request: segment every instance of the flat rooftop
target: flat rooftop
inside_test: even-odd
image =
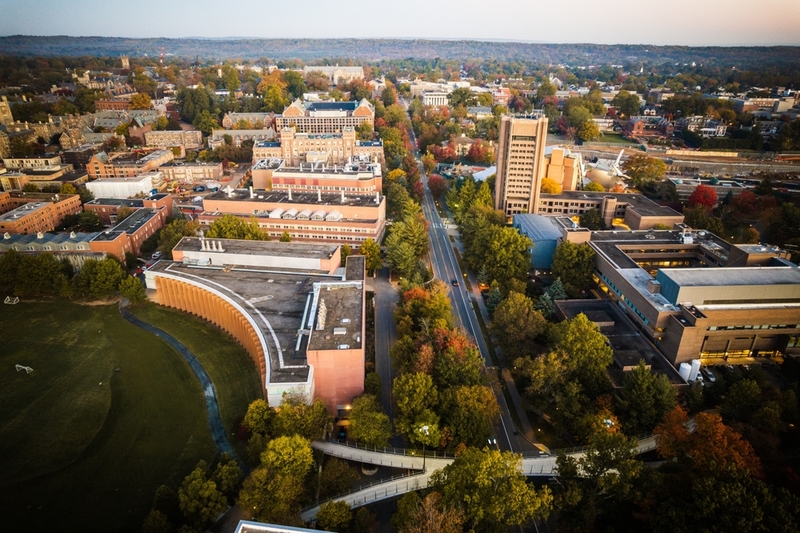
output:
[[[600,330],[608,339],[615,354],[616,358],[635,365],[637,361],[631,360],[635,356],[651,366],[652,373],[667,376],[671,384],[676,385],[685,383],[677,371],[658,351],[655,347],[642,336],[616,304],[606,299],[601,300],[559,300],[554,302],[557,308],[566,318],[571,319],[584,312],[591,321],[601,324]],[[615,365],[608,369],[609,376],[616,386],[621,386],[624,372]]]
[[[572,201],[589,200],[597,202],[602,201],[604,197],[612,197],[616,199],[619,204],[626,204],[642,216],[674,216],[679,217],[683,215],[668,207],[662,206],[656,203],[642,195],[636,194],[616,193],[585,191],[565,191],[559,194],[541,194],[540,201],[555,200],[567,200]]]
[[[681,238],[681,232],[676,230],[645,230],[635,231],[613,230],[611,231],[598,231],[592,232],[590,243],[610,260],[619,268],[639,268],[637,263],[620,247],[625,247],[639,245],[645,245],[649,247],[656,245],[672,248],[678,247],[683,248],[698,248],[700,244],[683,244]]]
[[[114,240],[122,233],[126,233],[130,235],[134,233],[150,220],[157,215],[158,210],[149,208],[142,208],[135,211],[116,226],[108,231],[100,232],[94,240],[99,241]]]
[[[328,244],[304,243],[286,243],[271,241],[258,241],[231,239],[222,239],[214,238],[213,241],[221,244],[226,252],[234,254],[261,256],[265,255],[317,259],[331,259],[340,245]],[[184,251],[201,251],[201,239],[197,237],[183,237],[173,250]]]
[[[119,207],[126,206],[132,208],[143,208],[144,204],[143,199],[127,199],[105,198],[96,198],[86,203],[86,205],[114,206]]]
[[[800,269],[791,267],[724,267],[722,268],[668,268],[660,269],[660,275],[665,276],[680,286],[731,286],[778,285],[800,285]]]
[[[29,202],[1,215],[0,216],[0,222],[11,222],[20,219],[38,211],[50,205],[50,202]]]
[[[257,268],[232,266],[220,267],[191,265],[168,261],[157,261],[150,270],[151,275],[168,274],[192,283],[202,285],[234,301],[247,313],[267,344],[270,383],[306,382],[309,376],[306,355],[308,349],[335,349],[345,344],[352,348],[360,348],[362,292],[356,285],[360,282],[343,281],[341,276],[304,272],[294,273],[278,272]],[[323,330],[316,330],[317,318],[316,305],[323,299],[327,312]],[[333,328],[345,328],[344,333],[340,330]],[[311,341],[308,333],[311,328]]]
[[[322,193],[322,194],[292,191],[292,199],[290,200],[288,191],[278,190],[255,190],[253,198],[251,198],[248,190],[242,190],[236,189],[229,194],[223,191],[218,191],[204,197],[204,201],[212,200],[216,201],[247,202],[280,203],[290,206],[294,204],[309,204],[323,206],[355,206],[359,207],[378,206],[375,200],[375,194],[367,195],[345,195],[345,201],[341,202],[341,194]]]

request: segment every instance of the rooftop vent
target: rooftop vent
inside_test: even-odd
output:
[[[347,329],[343,327],[337,327],[333,329],[333,334],[334,336],[345,335],[347,334]]]
[[[327,310],[324,299],[320,299],[317,312],[317,321],[316,330],[325,330],[325,325]]]

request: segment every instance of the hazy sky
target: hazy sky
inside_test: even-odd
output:
[[[413,0],[388,2],[384,0],[281,0],[135,0],[130,2],[102,0],[0,0],[0,34],[142,37],[173,37],[352,38],[400,38],[506,40],[563,43],[714,45],[800,45],[800,0],[676,0],[661,2],[638,0],[508,0],[499,2],[488,0]]]

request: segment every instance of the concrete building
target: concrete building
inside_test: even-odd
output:
[[[11,170],[45,168],[55,166],[60,166],[62,162],[58,155],[51,156],[29,156],[10,158],[3,158],[3,164],[5,168]]]
[[[671,231],[624,232],[618,231],[593,232],[589,245],[596,251],[596,277],[601,288],[620,305],[674,366],[696,358],[718,358],[779,356],[783,354],[790,340],[800,336],[800,271],[797,266],[787,261],[788,254],[776,248],[754,245],[732,245],[707,232],[678,227]]]
[[[578,217],[590,209],[597,209],[608,229],[614,225],[615,220],[620,221],[632,230],[646,230],[660,224],[669,227],[682,223],[684,219],[683,215],[667,207],[661,206],[641,195],[620,193],[606,193],[583,191],[567,191],[560,194],[541,194],[537,213],[546,216],[561,216]]]
[[[265,159],[284,159],[288,166],[298,166],[304,162],[316,162],[328,165],[343,165],[353,158],[365,158],[385,164],[382,141],[363,141],[357,140],[354,128],[348,127],[340,133],[330,133],[320,134],[298,133],[292,128],[283,128],[280,133],[280,140],[276,142],[265,141],[256,143],[253,148],[253,161]]]
[[[254,143],[275,140],[275,132],[270,126],[269,128],[245,130],[234,130],[216,129],[212,130],[212,134],[207,139],[209,149],[213,149],[225,144],[226,140],[226,136],[230,138],[233,146],[240,147],[243,142],[252,140]]]
[[[320,72],[328,76],[330,85],[337,85],[341,83],[347,83],[356,79],[364,79],[364,74],[363,67],[353,66],[318,66],[310,65],[303,68],[304,77],[309,75],[312,72]]]
[[[221,179],[223,175],[222,163],[203,162],[197,161],[191,163],[180,161],[172,161],[159,167],[159,171],[163,174],[165,181],[169,182],[176,181],[182,182],[188,184],[199,183],[207,181],[216,181]]]
[[[251,170],[254,189],[275,190],[292,190],[296,192],[322,191],[330,193],[344,191],[349,194],[356,193],[372,193],[382,191],[382,180],[381,165],[367,160],[360,160],[354,159],[344,165],[331,167],[323,163],[302,163],[297,167],[290,167],[285,165],[285,161],[280,159],[258,160],[253,166]]]
[[[235,533],[314,533],[320,530],[314,529],[315,530],[288,526],[262,523],[252,521],[240,520],[234,532]]]
[[[31,234],[50,231],[59,225],[66,216],[81,213],[80,195],[65,195],[14,191],[0,193],[0,233],[19,234]]]
[[[11,108],[8,101],[7,96],[3,95],[0,99],[0,125],[8,125],[14,123],[13,114],[12,116]]]
[[[314,192],[230,190],[213,193],[203,198],[203,211],[197,218],[204,225],[209,225],[221,215],[232,214],[248,222],[254,218],[260,228],[277,240],[285,231],[295,240],[332,242],[344,242],[358,245],[369,237],[377,242],[383,238],[386,222],[386,199],[378,193],[365,195],[323,193],[320,189]]]
[[[365,293],[363,256],[348,256],[345,268],[332,270],[341,254],[338,246],[220,239],[183,238],[173,250],[173,255],[181,258],[181,262],[159,261],[146,272],[147,289],[155,290],[155,299],[161,304],[197,315],[215,324],[237,339],[250,355],[261,377],[264,396],[272,407],[280,405],[284,392],[300,393],[309,398],[321,398],[332,415],[345,407],[364,390],[364,319]]]
[[[495,208],[502,211],[508,216],[523,213],[534,213],[539,203],[541,181],[544,175],[544,151],[547,134],[547,119],[542,113],[533,115],[504,115],[500,122],[498,146],[496,151],[497,165],[495,188]]]
[[[552,146],[545,148],[544,166],[545,164],[544,177],[551,179],[558,183],[564,191],[571,191],[576,190],[581,183],[583,177],[582,168],[583,164],[581,154],[571,152],[569,148],[565,147]]]
[[[152,190],[162,184],[164,179],[161,172],[149,172],[134,177],[112,178],[107,178],[91,181],[86,184],[86,188],[92,192],[95,198],[131,198],[137,195],[149,195]]]
[[[108,154],[101,152],[94,155],[87,166],[87,170],[91,179],[133,177],[156,170],[162,165],[174,159],[174,153],[170,150],[157,150],[143,156],[138,153],[123,152]]]
[[[41,191],[47,188],[55,188],[60,189],[64,184],[68,183],[74,186],[85,184],[88,180],[88,173],[84,170],[72,170],[72,165],[61,165],[59,166],[35,169],[24,169],[20,171],[7,172],[0,174],[0,190],[6,191],[21,190],[28,184],[36,185]]]
[[[680,201],[687,201],[691,195],[699,185],[703,185],[713,188],[717,195],[718,201],[722,201],[729,193],[734,197],[740,195],[746,188],[741,184],[735,181],[729,180],[721,180],[717,178],[706,179],[702,178],[682,178],[668,177],[667,180],[671,189],[675,191]]]
[[[375,113],[373,105],[364,98],[359,102],[350,101],[306,102],[297,99],[284,109],[283,114],[274,116],[276,131],[281,131],[285,128],[294,128],[299,133],[321,134],[342,132],[347,128],[357,129],[366,121],[373,129]]]
[[[449,106],[449,101],[448,97],[450,93],[446,91],[426,91],[421,92],[420,99],[423,105],[428,106]]]
[[[137,199],[135,198],[110,198],[106,197],[96,198],[88,202],[84,205],[84,209],[95,212],[103,223],[109,225],[113,225],[117,223],[117,211],[124,206],[134,211],[144,208],[156,210],[164,208],[164,218],[172,213],[173,205],[173,197],[169,194],[160,193],[146,198]]]
[[[513,227],[517,228],[521,234],[526,236],[532,241],[533,245],[529,250],[532,268],[538,271],[550,271],[556,247],[563,241],[562,233],[554,217],[549,217],[533,214],[518,214],[513,216]]]
[[[267,128],[271,126],[275,115],[270,112],[255,112],[235,113],[226,113],[222,121],[222,127],[229,130],[237,126],[240,121],[248,122],[250,126],[242,129],[250,129]]]

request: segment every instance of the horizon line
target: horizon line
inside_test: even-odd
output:
[[[715,48],[773,48],[777,47],[796,48],[800,47],[800,41],[796,44],[774,43],[744,44],[706,44],[698,45],[676,44],[633,43],[561,42],[503,38],[431,37],[267,37],[245,36],[208,37],[198,36],[168,37],[146,37],[56,34],[46,35],[22,34],[12,34],[8,35],[0,35],[2,39],[15,37],[36,38],[52,38],[59,37],[79,39],[93,38],[98,39],[153,40],[192,40],[225,41],[257,40],[274,41],[306,40],[313,41],[354,40],[389,41],[448,41],[452,42],[465,41],[471,42],[520,44],[570,46],[617,46],[650,47]]]

